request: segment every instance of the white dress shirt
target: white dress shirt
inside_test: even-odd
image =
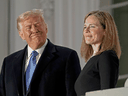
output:
[[[46,46],[48,42],[47,38],[46,41],[44,45],[40,48],[35,50],[36,52],[37,50],[38,54],[36,57],[36,63],[37,65],[40,58],[42,53],[43,53],[44,49]],[[27,66],[28,66],[31,55],[32,51],[35,51],[31,48],[30,48],[29,44],[27,48],[28,52],[26,58],[25,70],[26,72]]]

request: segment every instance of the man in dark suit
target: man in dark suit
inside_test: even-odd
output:
[[[0,96],[76,96],[76,94],[74,90],[74,84],[81,70],[77,53],[73,50],[68,48],[63,47],[52,44],[48,38],[47,40],[47,35],[48,29],[47,31],[47,26],[42,15],[42,11],[37,9],[35,10],[28,11],[20,15],[17,20],[17,26],[19,33],[20,37],[24,40],[26,40],[27,44],[25,48],[6,57],[3,62],[2,70],[0,76]]]

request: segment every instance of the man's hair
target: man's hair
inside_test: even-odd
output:
[[[84,22],[85,24],[86,19],[90,16],[92,15],[96,17],[99,21],[101,25],[105,31],[105,35],[104,36],[101,44],[100,47],[99,51],[96,55],[100,54],[102,52],[107,50],[111,50],[115,51],[119,59],[121,55],[121,49],[119,41],[118,33],[115,22],[113,18],[108,12],[101,11],[97,10],[99,11],[93,11],[89,13],[85,16]],[[86,43],[85,40],[84,35],[82,39],[81,50],[81,55],[85,60],[86,63],[91,56],[92,56],[93,52],[92,46],[91,45]]]
[[[30,11],[28,11],[20,15],[17,19],[17,27],[18,31],[20,31],[22,26],[21,27],[21,22],[22,22],[32,16],[34,17],[35,16],[39,16],[44,22],[45,23],[43,15],[43,10],[41,9],[33,9]]]

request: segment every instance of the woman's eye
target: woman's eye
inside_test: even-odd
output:
[[[88,28],[84,26],[84,29]]]
[[[90,28],[95,28],[95,26],[93,25],[91,25]]]

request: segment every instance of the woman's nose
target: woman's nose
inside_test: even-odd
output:
[[[89,31],[89,27],[86,27],[84,30],[85,33],[88,33]]]

